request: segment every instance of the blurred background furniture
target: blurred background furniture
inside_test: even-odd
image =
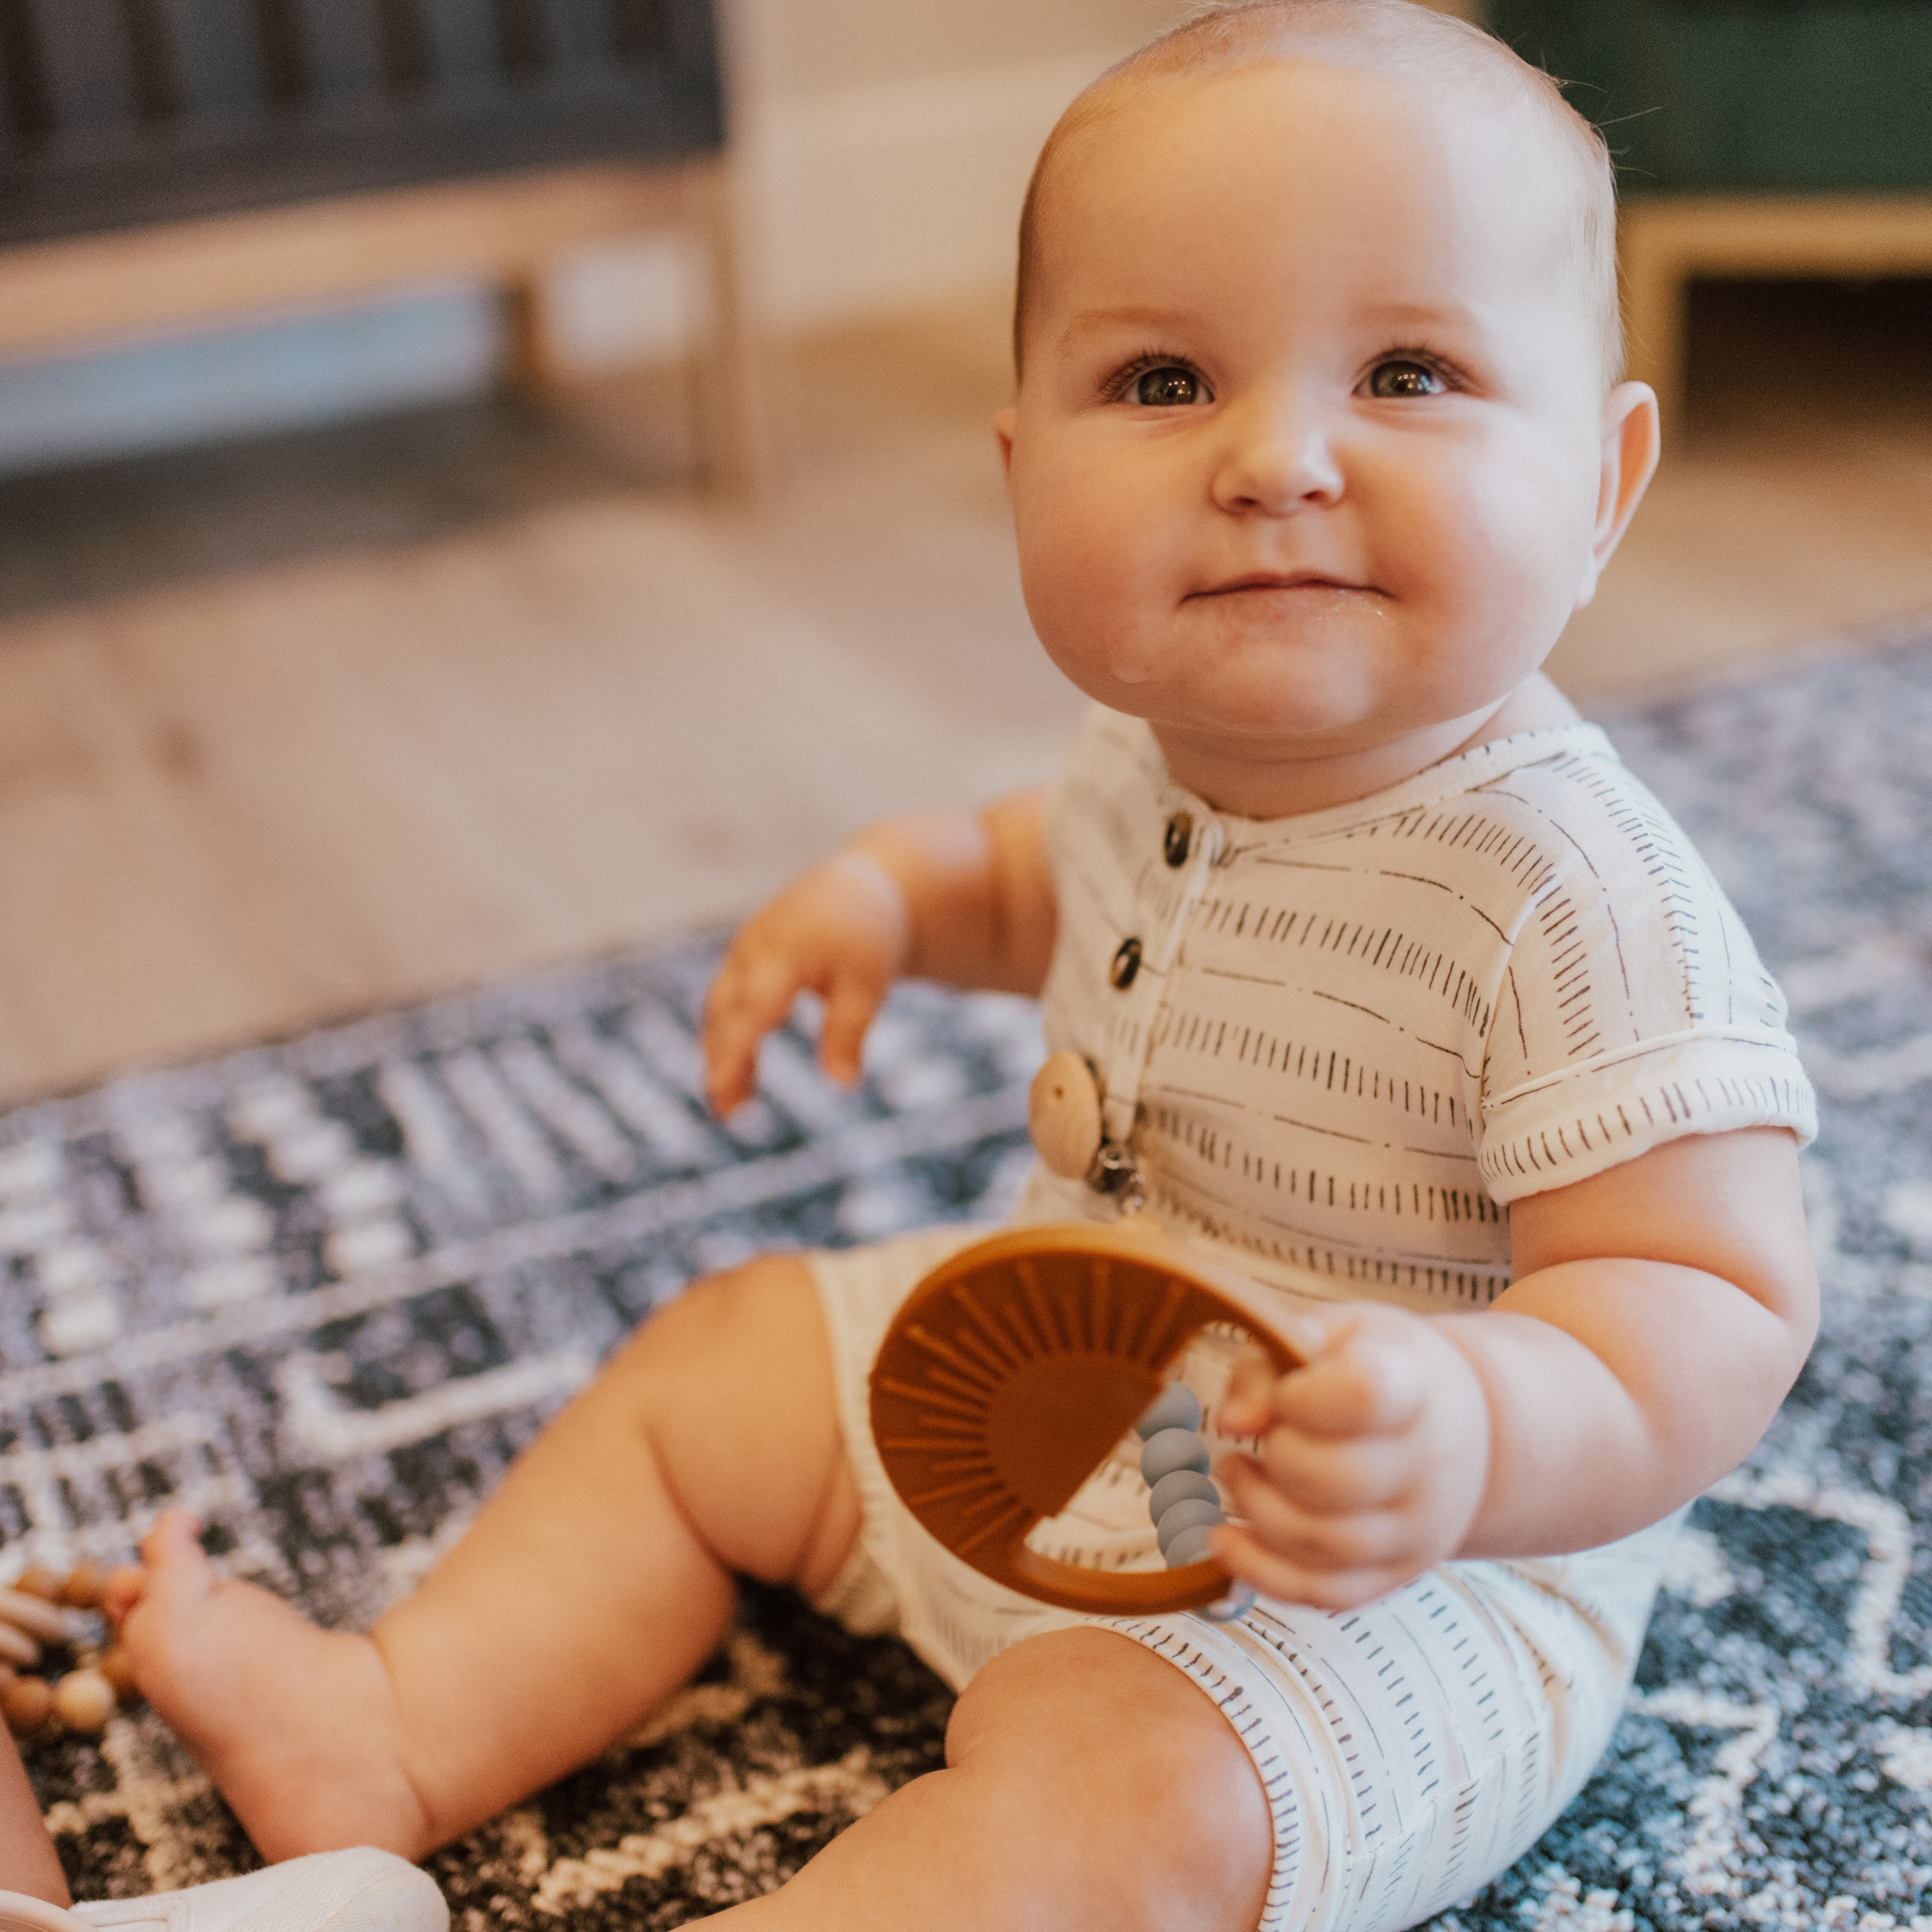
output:
[[[709,316],[699,359],[701,452],[711,479],[735,490],[756,487],[766,464],[760,383],[733,236],[716,39],[709,0],[0,0],[0,355],[43,352],[372,294],[395,285],[464,277],[493,283],[505,302],[512,379],[539,394],[560,379],[545,314],[544,275],[566,250],[673,224],[689,231],[703,261]]]
[[[1009,400],[1012,238],[1029,168],[1052,120],[1088,79],[1182,11],[1182,0],[713,0],[729,56],[730,149],[790,428],[784,474],[756,503],[693,497],[677,399],[690,332],[662,331],[660,360],[603,381],[586,353],[567,406],[528,410],[492,395],[501,332],[474,287],[318,308],[286,323],[191,330],[94,353],[0,359],[0,1102],[75,1088],[139,1062],[196,1054],[729,921],[879,816],[961,806],[1051,781],[1083,705],[1032,637],[988,418]],[[1693,440],[1678,437],[1604,585],[1559,641],[1551,675],[1587,709],[1741,669],[1850,630],[1916,624],[1932,595],[1932,284],[1716,281],[1694,291]],[[432,393],[360,386],[397,311],[409,345],[468,344],[457,382]],[[581,285],[563,271],[564,347]],[[666,260],[662,235],[611,253]],[[97,435],[121,410],[140,437]]]
[[[1488,25],[1524,55],[1573,85],[1572,101],[1604,128],[1617,158],[1624,203],[1619,229],[1633,374],[1654,383],[1672,421],[1682,400],[1685,285],[1694,278],[1885,277],[1932,274],[1932,6],[1920,0],[1652,0],[1583,6],[1569,0],[1490,0]]]

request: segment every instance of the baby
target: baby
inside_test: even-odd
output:
[[[844,1254],[773,1257],[695,1286],[649,1323],[526,1454],[441,1567],[365,1636],[318,1631],[261,1590],[216,1577],[180,1515],[156,1528],[124,1633],[147,1695],[189,1742],[268,1858],[362,1843],[418,1855],[594,1756],[683,1683],[717,1643],[740,1573],[789,1584],[855,1628],[896,1628],[959,1689],[942,1769],[887,1798],[777,1893],[724,1915],[773,1927],[1389,1929],[1427,1917],[1515,1859],[1577,1791],[1614,1726],[1675,1515],[1752,1448],[1804,1361],[1815,1317],[1795,1157],[1814,1121],[1775,988],[1684,837],[1539,669],[1618,543],[1656,459],[1655,400],[1620,376],[1610,163],[1551,83],[1477,30],[1401,0],[1263,0],[1210,12],[1145,49],[1074,103],[1041,158],[1022,223],[1016,404],[998,417],[1029,611],[1050,657],[1098,706],[1054,796],[879,827],[786,890],[737,935],[709,1002],[705,1049],[721,1110],[751,1092],[758,1043],[807,989],[824,997],[824,1063],[843,1079],[895,975],[1043,993],[1048,1043],[1091,1063],[1111,1150],[1094,1177],[1037,1175],[1021,1217],[1115,1219],[1131,1172],[1163,1226],[1277,1290],[1294,1372],[1240,1368],[1219,1413],[1232,1515],[1214,1550],[1260,1599],[1240,1619],[1082,1617],[1009,1594],[938,1549],[884,1481],[866,1423],[866,1371],[904,1294],[974,1232],[951,1228]]]

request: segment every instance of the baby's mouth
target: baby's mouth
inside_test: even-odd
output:
[[[1189,594],[1188,600],[1254,593],[1294,591],[1352,592],[1379,595],[1372,586],[1351,582],[1318,570],[1299,570],[1290,572],[1250,572]]]

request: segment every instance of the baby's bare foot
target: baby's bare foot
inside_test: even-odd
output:
[[[179,1510],[163,1516],[143,1545],[145,1584],[123,1617],[121,1633],[141,1692],[200,1762],[263,1855],[270,1861],[345,1846],[372,1845],[418,1858],[431,1846],[427,1816],[403,1764],[402,1739],[382,1658],[368,1638],[319,1630],[279,1598],[255,1586],[219,1578],[200,1549],[195,1519]]]

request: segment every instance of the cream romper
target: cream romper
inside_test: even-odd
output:
[[[1525,733],[1450,759],[1386,791],[1328,810],[1264,824],[1226,817],[1172,783],[1144,723],[1095,710],[1048,812],[1060,934],[1043,1003],[1047,1046],[1082,1053],[1102,1080],[1109,1136],[1132,1146],[1161,1223],[1298,1303],[1368,1298],[1423,1312],[1485,1308],[1509,1283],[1509,1203],[1592,1175],[1678,1136],[1772,1124],[1812,1138],[1815,1107],[1772,983],[1736,914],[1680,830],[1587,724]],[[860,1550],[822,1607],[857,1630],[895,1630],[955,1689],[1019,1638],[1090,1621],[1168,1657],[1216,1702],[1252,1753],[1272,1811],[1277,1845],[1265,1932],[1397,1932],[1464,1898],[1525,1852],[1584,1783],[1616,1725],[1677,1517],[1603,1549],[1535,1560],[1453,1561],[1362,1609],[1334,1614],[1264,1599],[1233,1624],[1192,1615],[1088,1619],[1017,1597],[950,1556],[904,1510],[881,1469],[868,1424],[867,1373],[887,1325],[920,1276],[983,1230],[950,1227],[811,1260],[838,1365],[840,1412],[865,1512]],[[1138,1472],[1110,1462],[1038,1539],[1069,1560],[1159,1567]],[[1039,1168],[1015,1220],[1114,1219],[1114,1201]],[[1189,1357],[1186,1378],[1211,1400],[1226,1362],[1206,1344]]]

